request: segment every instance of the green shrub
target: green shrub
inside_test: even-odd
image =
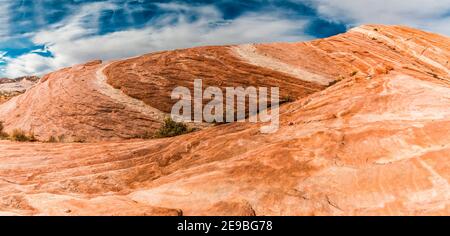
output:
[[[185,124],[173,121],[171,118],[167,118],[164,122],[164,125],[156,132],[155,137],[156,138],[160,138],[173,137],[189,133],[193,131],[192,129],[191,129],[186,125]]]

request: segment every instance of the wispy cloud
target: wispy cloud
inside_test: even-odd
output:
[[[317,10],[320,15],[330,20],[342,22],[352,26],[370,23],[387,24],[398,24],[411,26],[443,34],[450,35],[450,0],[410,0],[406,1],[394,0],[307,0],[308,4]],[[305,2],[304,0],[296,0],[301,2]]]
[[[2,5],[0,8],[0,38],[4,38],[9,36],[9,31],[10,25],[9,27],[10,21],[9,14],[10,2],[8,1],[3,2],[2,0],[1,5]]]
[[[31,74],[42,74],[63,67],[93,59],[102,59],[107,60],[115,58],[121,58],[143,54],[148,52],[204,45],[236,44],[254,42],[289,41],[298,41],[308,39],[312,37],[299,33],[308,21],[304,20],[294,20],[284,19],[281,12],[274,11],[269,14],[245,14],[235,19],[226,21],[224,20],[221,12],[213,6],[194,6],[175,4],[159,4],[158,7],[167,12],[148,26],[140,29],[132,29],[101,35],[95,33],[99,31],[98,24],[92,23],[98,20],[102,11],[118,9],[115,4],[102,2],[83,5],[78,12],[65,20],[46,29],[38,32],[31,39],[37,45],[47,45],[48,50],[52,53],[53,57],[46,57],[32,52],[15,58],[8,58],[5,74],[10,77],[16,77]]]

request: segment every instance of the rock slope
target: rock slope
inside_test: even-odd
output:
[[[326,39],[303,43],[284,43],[201,48],[153,54],[112,63],[90,63],[51,74],[33,89],[0,107],[0,118],[5,119],[9,127],[37,124],[34,131],[42,135],[46,132],[83,132],[94,137],[108,138],[121,136],[115,141],[82,144],[70,143],[49,144],[0,142],[0,214],[7,215],[298,215],[450,215],[450,85],[450,38],[399,26],[368,25],[353,29],[347,33]],[[165,112],[170,103],[165,94],[174,83],[189,84],[198,74],[205,76],[209,83],[281,85],[283,93],[294,94],[298,100],[281,107],[281,127],[275,134],[261,134],[259,128],[262,124],[237,123],[208,128],[201,131],[169,139],[147,140],[118,140],[130,135],[123,126],[133,129],[148,121],[137,117],[145,116],[152,125],[159,120],[134,107]],[[245,74],[240,81],[234,81],[228,71]],[[92,124],[110,125],[110,130],[106,131]],[[205,75],[210,72],[219,76],[213,79]],[[56,104],[44,111],[43,104]],[[36,127],[49,126],[37,132]],[[106,113],[105,106],[115,111]]]

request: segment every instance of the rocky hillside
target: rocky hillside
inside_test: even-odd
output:
[[[24,143],[0,142],[0,214],[39,215],[378,215],[450,215],[450,64],[450,38],[399,26],[368,25],[353,29],[346,34],[305,43],[285,43],[199,48],[151,54],[126,60],[106,63],[94,62],[69,68],[50,74],[29,91],[0,106],[0,120],[4,120],[7,130],[18,128],[31,130],[41,138],[63,134],[71,138],[85,138],[89,141],[116,140],[97,143]],[[294,96],[297,101],[281,106],[281,128],[273,134],[260,134],[260,124],[236,123],[207,128],[201,131],[173,138],[150,140],[124,140],[146,129],[156,129],[170,106],[170,90],[177,85],[191,85],[195,77],[202,77],[209,84],[218,86],[253,85],[280,85],[282,94]]]

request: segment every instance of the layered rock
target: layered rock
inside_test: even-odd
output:
[[[168,52],[156,53],[121,61],[105,63],[98,61],[63,69],[45,76],[39,84],[27,93],[12,100],[0,107],[0,120],[4,121],[6,130],[20,129],[32,133],[40,140],[45,141],[52,137],[64,137],[64,141],[93,141],[130,139],[151,135],[161,126],[176,101],[171,99],[171,93],[177,86],[193,87],[194,79],[202,79],[204,86],[231,87],[247,86],[264,87],[281,87],[281,97],[300,98],[325,89],[324,85],[303,81],[283,73],[250,64],[235,55],[231,47],[207,47]]]
[[[267,85],[278,78],[285,78],[284,82],[299,83],[291,90],[298,92],[297,101],[281,107],[281,128],[274,134],[260,133],[261,124],[237,123],[208,128],[201,131],[173,138],[142,141],[137,140],[79,144],[20,143],[0,142],[0,214],[43,215],[285,215],[448,215],[450,211],[450,82],[449,74],[450,38],[403,27],[374,25],[357,28],[345,34],[308,43],[247,45],[212,48],[191,49],[183,52],[199,52],[197,57],[203,57],[203,50],[225,50],[216,56],[226,55],[231,70],[243,71],[260,68],[269,79],[248,81]],[[128,117],[121,116],[136,107],[151,107],[164,113],[170,103],[157,88],[178,78],[180,83],[188,85],[195,76],[187,76],[189,71],[213,69],[222,70],[220,79],[229,80],[221,66],[199,69],[186,59],[178,66],[183,50],[149,55],[110,64],[93,63],[64,70],[48,76],[36,88],[0,107],[0,114],[6,118],[5,108],[11,112],[41,94],[45,97],[63,97],[68,104],[87,99],[85,105],[72,110],[72,115],[53,123],[52,130],[67,124],[87,123],[86,120],[72,120],[87,106],[93,107],[113,101],[124,106],[112,116],[103,118],[119,122]],[[139,85],[160,94],[160,101],[155,103],[151,94],[139,93]],[[30,103],[28,117],[41,116],[44,111],[35,111],[40,105]],[[115,88],[102,89],[98,79],[108,80]],[[119,76],[128,69],[139,77]],[[121,131],[121,124],[114,124],[112,135]],[[132,97],[132,106],[117,98]],[[146,63],[161,63],[171,59],[176,62],[154,66]],[[90,135],[102,135],[95,129],[88,129]],[[102,72],[104,66],[107,77],[91,75]],[[101,110],[89,121],[100,120]],[[117,93],[118,84],[123,84],[122,93]],[[304,92],[313,87],[319,91]],[[8,124],[13,127],[15,120],[11,119]],[[204,58],[206,65],[213,63]],[[134,111],[141,116],[147,113]],[[58,112],[68,110],[63,106]],[[208,83],[217,83],[211,78]],[[104,91],[117,91],[112,94]]]
[[[33,86],[39,81],[39,77],[33,76],[26,76],[24,77],[20,77],[15,79],[1,78],[0,79],[0,104],[5,102],[14,97],[23,93],[27,90],[31,88]]]

